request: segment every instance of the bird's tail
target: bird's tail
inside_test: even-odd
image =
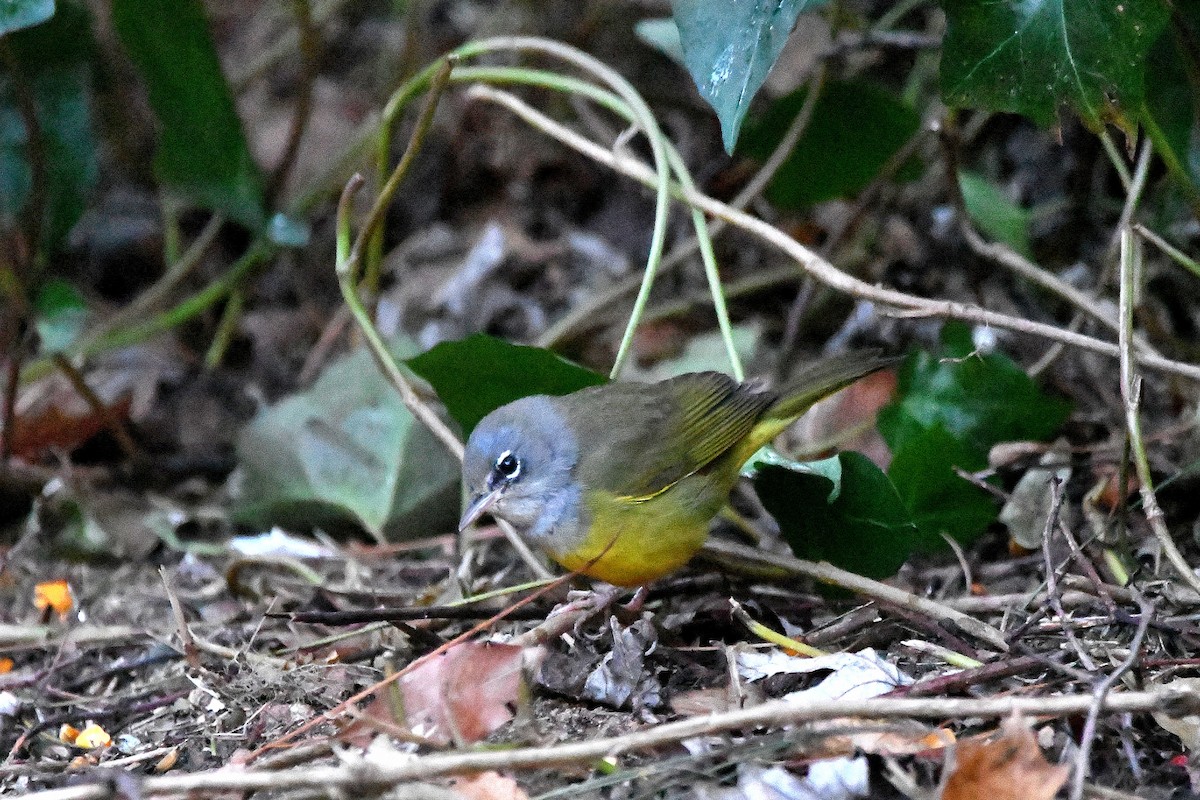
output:
[[[800,369],[778,391],[779,400],[766,411],[752,432],[754,450],[771,441],[814,404],[863,377],[899,362],[899,358],[882,355],[882,351],[871,349],[852,351],[811,362]]]

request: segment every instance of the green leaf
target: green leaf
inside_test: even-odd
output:
[[[998,442],[1049,438],[1066,419],[1070,404],[1044,394],[1021,369],[1003,354],[976,355],[969,328],[959,322],[945,325],[940,357],[926,352],[913,353],[900,370],[897,401],[879,411],[878,428],[894,454],[888,473],[919,531],[921,549],[940,549],[942,531],[965,544],[979,535],[996,516],[997,505],[988,492],[956,475],[955,467],[972,473],[986,466],[989,449]]]
[[[821,476],[797,473],[780,467],[766,466],[755,479],[755,488],[765,507],[779,523],[783,536],[798,557],[813,560],[826,560],[840,567],[875,579],[893,575],[913,551],[917,534],[899,495],[889,479],[864,455],[845,451],[837,456],[841,463],[842,489],[835,500],[830,500],[831,480]]]
[[[1194,207],[1200,203],[1200,87],[1189,78],[1189,67],[1195,70],[1197,57],[1184,43],[1195,42],[1200,35],[1200,3],[1177,4],[1172,20],[1177,30],[1160,37],[1150,53],[1147,65],[1146,115],[1143,120],[1156,152],[1163,160],[1174,179],[1191,197]]]
[[[733,152],[740,128],[750,104],[782,50],[798,16],[805,6],[804,0],[750,0],[746,2],[730,2],[726,0],[672,0],[673,17],[678,27],[686,66],[702,96],[716,112],[721,125],[723,141],[727,152]]]
[[[948,21],[941,60],[941,89],[947,105],[1020,113],[1045,126],[1056,124],[1059,107],[1068,104],[1092,130],[1099,130],[1107,122],[1114,122],[1133,134],[1144,99],[1144,83],[1147,55],[1168,20],[1168,4],[1155,0],[1125,0],[1109,3],[1033,0],[1025,2],[979,2],[975,0],[942,0]]]
[[[238,437],[237,452],[240,471],[235,501],[237,518],[249,524],[329,527],[354,522],[379,539],[428,535],[432,530],[449,529],[458,515],[459,462],[407,411],[395,390],[380,373],[364,347],[330,364],[310,389],[290,397],[259,413]],[[397,355],[408,355],[415,349],[410,343],[394,346]]]
[[[1017,252],[1027,257],[1031,257],[1029,229],[1031,218],[1031,213],[1012,202],[982,176],[968,172],[959,172],[959,183],[965,205],[968,213],[977,226],[990,238],[1008,245]]]
[[[31,93],[38,124],[45,177],[43,190],[44,204],[40,246],[50,254],[62,249],[68,234],[81,215],[97,179],[98,170],[91,125],[92,79],[94,49],[89,17],[85,9],[77,3],[64,3],[49,22],[8,36],[15,69],[11,74],[0,70],[0,219],[11,224],[25,209],[34,191],[29,134],[16,100],[14,80],[21,80]]]
[[[115,29],[144,81],[152,108],[160,124],[160,139],[154,165],[160,180],[196,203],[222,212],[254,230],[264,224],[263,197],[260,175],[250,155],[229,89],[222,73],[199,0],[113,0],[112,13]]]
[[[40,24],[48,20],[53,16],[55,9],[55,0],[0,0],[0,36],[12,32]]]
[[[969,328],[961,323],[947,323],[943,330],[943,352],[940,357],[927,352],[916,352],[907,359],[899,372],[897,400],[879,412],[878,427],[893,453],[898,454],[909,438],[939,423],[951,436],[964,441],[983,457],[994,444],[1005,441],[1044,440],[1053,435],[1069,414],[1070,406],[1065,400],[1045,395],[1019,366],[1001,353],[975,354]]]
[[[827,499],[831,503],[837,500],[841,492],[842,480],[842,463],[837,455],[813,461],[798,461],[784,456],[770,446],[760,449],[741,470],[742,477],[753,478],[763,469],[769,466],[781,467],[796,473],[822,477],[829,481],[831,485]]]
[[[869,184],[889,160],[919,130],[920,118],[916,111],[903,103],[890,91],[865,81],[833,82],[827,84],[816,104],[811,122],[802,137],[769,184],[765,195],[776,206],[787,209],[802,209],[819,202],[852,194]],[[771,154],[803,104],[808,91],[798,90],[774,103],[763,116],[748,125],[741,152],[763,161]]]
[[[893,457],[888,473],[914,523],[920,532],[919,549],[926,551],[936,551],[944,548],[943,532],[966,545],[984,532],[989,523],[996,518],[997,504],[989,493],[954,473],[954,467],[973,472],[986,464],[986,458],[963,440],[950,435],[939,423],[914,433]]]
[[[678,27],[672,18],[655,18],[653,19],[643,19],[636,22],[634,26],[635,33],[642,41],[658,50],[672,60],[680,64],[685,64],[683,49]]]
[[[35,300],[35,327],[39,336],[41,353],[64,352],[74,343],[85,327],[87,319],[87,309],[82,296],[72,285],[60,279],[52,278],[43,285]]]
[[[450,415],[460,426],[465,437],[469,435],[479,421],[494,409],[525,396],[537,394],[564,395],[585,387],[607,382],[605,377],[568,361],[546,349],[511,344],[483,334],[476,334],[463,340],[442,343],[406,362],[407,366],[432,385]]]

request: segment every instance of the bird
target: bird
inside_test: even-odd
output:
[[[467,503],[458,528],[461,532],[486,513],[510,523],[520,534],[565,568],[620,587],[642,586],[682,568],[703,545],[713,518],[722,510],[744,464],[818,401],[861,378],[896,362],[874,350],[856,350],[809,363],[776,392],[760,381],[740,382],[721,372],[693,372],[653,383],[611,382],[559,396],[529,395],[495,409],[476,425],[466,443],[462,471]]]

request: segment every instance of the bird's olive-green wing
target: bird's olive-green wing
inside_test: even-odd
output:
[[[717,372],[692,373],[654,384],[611,384],[586,390],[562,399],[569,404],[568,417],[579,422],[575,427],[580,445],[579,471],[586,484],[626,497],[649,497],[665,489],[682,478],[700,470],[741,442],[776,399],[773,394],[753,389]]]

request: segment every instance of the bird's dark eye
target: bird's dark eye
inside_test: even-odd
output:
[[[509,451],[505,451],[498,457],[494,468],[496,473],[505,478],[510,480],[515,478],[519,475],[521,467],[520,461]]]

